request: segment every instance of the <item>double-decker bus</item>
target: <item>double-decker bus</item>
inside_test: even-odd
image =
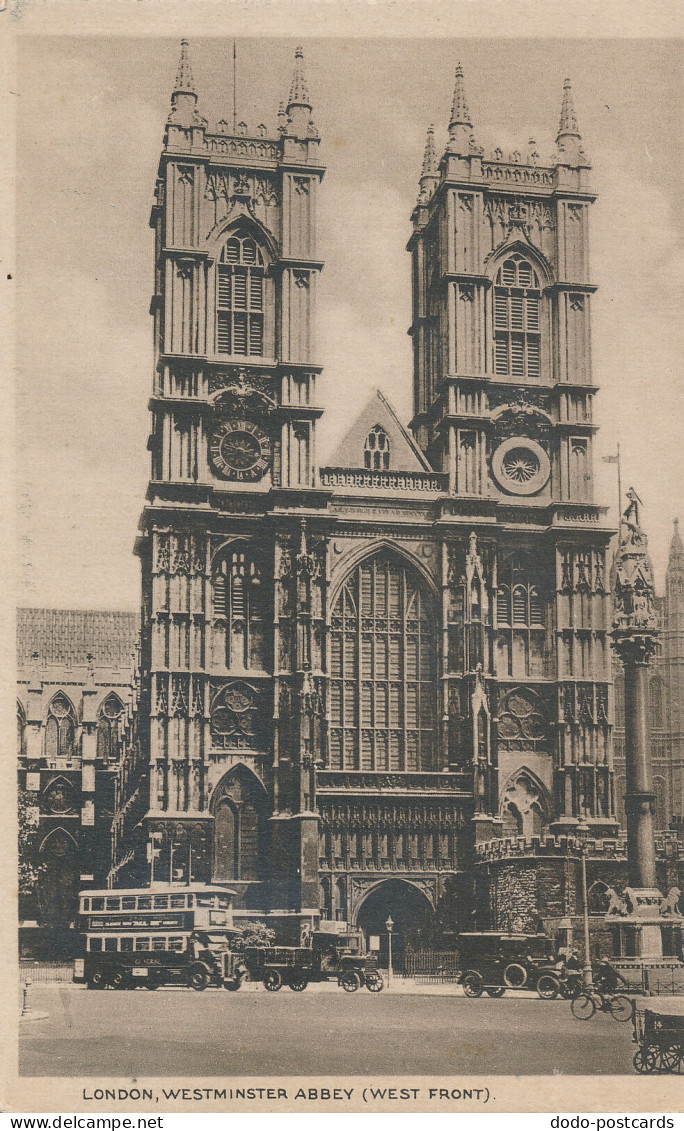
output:
[[[79,894],[79,927],[84,943],[83,954],[74,963],[74,981],[93,989],[108,988],[125,989],[139,985],[154,989],[163,984],[185,985],[201,991],[209,984],[239,988],[241,972],[240,948],[230,947],[241,936],[233,927],[232,907],[233,891],[225,887],[196,884],[188,886],[155,886],[137,889],[86,890]]]

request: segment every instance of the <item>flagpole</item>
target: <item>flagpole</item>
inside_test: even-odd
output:
[[[233,133],[235,136],[236,130],[237,117],[236,102],[236,42],[234,39],[233,44]]]
[[[622,505],[621,469],[620,443],[618,439],[617,446],[617,467],[618,489],[618,527],[620,522]]]

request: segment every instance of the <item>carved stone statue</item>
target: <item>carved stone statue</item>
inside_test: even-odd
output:
[[[659,908],[661,915],[680,915],[679,900],[682,893],[678,887],[674,886],[669,889],[666,897],[661,902]]]
[[[627,903],[617,892],[614,887],[608,887],[605,894],[608,901],[608,906],[606,912],[606,916],[611,915],[626,915],[628,911]]]

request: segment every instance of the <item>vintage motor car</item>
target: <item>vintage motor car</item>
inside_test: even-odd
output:
[[[534,989],[543,997],[555,997],[559,989],[551,938],[543,933],[530,934],[507,932],[482,931],[478,932],[461,932],[457,941],[460,974],[459,979],[467,996],[480,997],[484,991],[491,997],[501,997],[508,990]]]
[[[363,954],[363,936],[358,932],[330,933],[314,931],[305,945],[297,947],[277,946],[254,946],[245,948],[244,961],[252,980],[260,980],[268,991],[277,992],[284,985],[297,992],[301,992],[312,982],[320,982],[334,979],[347,992],[354,992],[364,985],[370,992],[380,992],[385,984],[374,954]]]

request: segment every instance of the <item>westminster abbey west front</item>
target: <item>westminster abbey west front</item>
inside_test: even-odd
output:
[[[429,130],[409,244],[413,297],[414,415],[407,431],[380,392],[368,403],[326,466],[318,463],[316,439],[323,361],[315,347],[316,299],[320,270],[315,224],[324,171],[301,51],[275,134],[202,118],[185,41],[164,138],[151,221],[155,236],[154,334],[156,358],[151,405],[151,477],[136,547],[143,568],[141,657],[114,818],[112,883],[120,885],[163,879],[223,881],[235,891],[238,916],[266,919],[293,937],[304,923],[348,922],[379,936],[391,914],[398,945],[474,926],[535,930],[542,921],[558,940],[578,926],[580,847],[585,846],[593,911],[603,920],[606,886],[625,881],[625,854],[618,833],[611,750],[609,527],[593,493],[594,393],[590,354],[591,284],[587,240],[593,194],[568,81],[564,84],[556,153],[547,164],[534,152],[486,155],[478,145],[459,66],[444,153]]]

